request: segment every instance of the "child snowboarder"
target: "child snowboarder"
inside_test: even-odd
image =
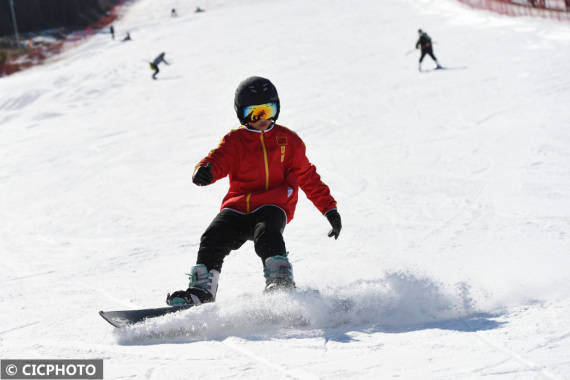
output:
[[[150,66],[151,68],[154,72],[152,76],[152,79],[156,80],[157,79],[156,76],[160,71],[158,67],[158,65],[162,62],[163,62],[168,65],[170,64],[164,59],[165,54],[166,53],[162,52],[150,63]]]
[[[416,49],[421,48],[421,55],[419,61],[419,65],[418,67],[420,72],[422,71],[421,66],[423,60],[426,54],[430,55],[436,64],[436,69],[440,69],[443,67],[439,63],[433,52],[433,49],[431,39],[428,34],[421,30],[423,29],[418,29],[419,38],[416,44]]]
[[[224,258],[233,250],[240,248],[248,239],[253,241],[256,254],[261,258],[266,284],[265,292],[295,288],[292,271],[282,234],[285,227],[293,218],[298,197],[298,187],[302,189],[315,206],[328,220],[332,227],[328,235],[337,239],[341,230],[341,219],[329,189],[321,180],[316,168],[306,157],[304,143],[296,133],[275,123],[280,111],[280,103],[276,88],[269,80],[261,77],[249,77],[239,84],[235,94],[234,107],[242,126],[226,134],[217,148],[199,162],[192,177],[193,182],[199,186],[206,186],[229,175],[230,188],[222,202],[221,209],[201,237],[196,264],[191,270],[189,288],[167,295],[167,305],[196,304],[215,301],[219,278]]]

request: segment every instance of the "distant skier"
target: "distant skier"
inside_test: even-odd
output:
[[[156,75],[160,72],[159,67],[158,67],[161,62],[163,62],[168,65],[170,64],[164,59],[165,54],[166,53],[162,52],[149,64],[151,68],[154,72],[152,76],[153,79],[156,80]]]
[[[418,66],[420,73],[422,70],[421,65],[424,58],[426,54],[430,55],[436,64],[436,69],[440,69],[443,67],[439,63],[433,52],[432,41],[428,34],[421,30],[423,29],[418,29],[419,38],[416,44],[416,49],[421,48],[421,55],[419,61],[419,66]]]
[[[201,8],[198,6],[197,6],[195,10],[195,13],[198,13],[205,12],[205,10]]]
[[[109,28],[109,30],[113,40],[115,39],[115,31],[113,26],[112,24]]]
[[[126,41],[130,41],[132,40],[129,32],[127,32],[125,37],[124,37],[122,41],[124,42]]]
[[[176,17],[178,16],[177,12],[175,8],[172,8],[171,13],[171,17]]]
[[[293,218],[298,197],[298,187],[302,189],[315,206],[328,220],[333,229],[327,235],[338,239],[341,229],[341,218],[328,186],[322,182],[316,168],[307,158],[303,141],[295,132],[275,123],[280,111],[280,103],[276,87],[266,78],[250,77],[240,83],[235,94],[234,107],[242,126],[227,133],[217,147],[198,163],[192,178],[197,186],[207,186],[229,175],[229,190],[222,202],[221,209],[201,237],[196,264],[191,270],[189,288],[167,295],[167,305],[196,304],[215,301],[219,278],[224,258],[233,250],[240,248],[248,239],[253,241],[256,254],[261,258],[266,285],[265,292],[295,288],[292,269],[282,234],[285,227]]]

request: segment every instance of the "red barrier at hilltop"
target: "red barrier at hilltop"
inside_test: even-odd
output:
[[[498,13],[513,16],[530,16],[556,19],[562,21],[570,21],[570,0],[457,0],[474,8],[485,9]]]
[[[32,40],[28,41],[29,46],[27,54],[12,57],[0,63],[0,77],[8,75],[41,63],[46,59],[59,53],[66,47],[70,46],[74,46],[88,38],[99,32],[105,27],[113,22],[118,16],[120,8],[127,0],[120,0],[108,13],[93,24],[82,30],[77,31],[70,34],[63,40],[56,41],[45,46],[34,46]]]

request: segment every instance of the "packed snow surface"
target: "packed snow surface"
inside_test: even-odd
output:
[[[104,358],[106,379],[270,378],[331,379],[360,378],[447,379],[486,378],[517,379],[570,379],[570,25],[542,19],[510,18],[468,8],[452,0],[264,0],[137,0],[115,26],[117,41],[102,32],[45,64],[0,80],[0,358]],[[185,288],[202,233],[216,213],[227,188],[227,179],[205,188],[192,185],[193,166],[238,122],[232,106],[236,84],[252,74],[269,77],[278,88],[281,101],[280,123],[297,132],[306,143],[308,155],[337,200],[344,227],[338,240],[327,239],[328,221],[301,195],[295,218],[284,233],[299,290],[293,294],[264,296],[262,267],[249,242],[226,258],[216,302],[117,331],[98,316],[97,311],[162,306],[168,292]],[[437,70],[428,56],[419,73],[414,45],[421,27],[433,37],[435,54],[446,70]],[[161,65],[157,81],[153,81],[148,63],[162,51],[171,65]],[[119,42],[128,30],[134,40]],[[193,13],[197,4],[207,12]],[[175,7],[179,17],[169,17]]]

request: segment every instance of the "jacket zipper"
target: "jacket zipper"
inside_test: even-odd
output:
[[[264,140],[264,134],[262,131],[260,134],[260,140],[263,152],[264,159],[265,175],[265,190],[267,191],[269,188],[269,173],[268,162],[267,151]],[[250,213],[250,201],[252,194],[253,193],[249,193],[246,197],[246,213]]]
[[[250,199],[252,195],[252,193],[249,193],[246,197],[246,213],[249,213],[250,211]]]
[[[268,163],[267,150],[264,141],[264,134],[265,133],[261,132],[260,137],[264,157],[265,173],[265,190],[267,191],[269,188],[269,174]]]

